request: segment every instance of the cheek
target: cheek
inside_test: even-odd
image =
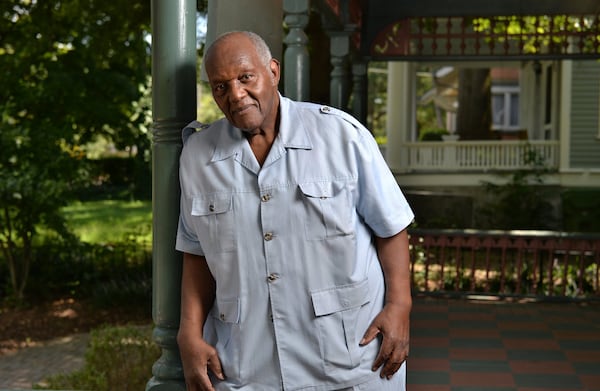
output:
[[[227,113],[227,104],[225,100],[221,98],[213,96],[215,102],[220,110],[225,114]]]

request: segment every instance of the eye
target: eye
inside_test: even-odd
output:
[[[220,94],[224,92],[226,88],[225,83],[220,83],[213,85],[212,89],[214,94]]]
[[[240,79],[242,82],[246,82],[251,81],[254,77],[254,75],[249,73],[245,74],[242,74],[240,77]]]

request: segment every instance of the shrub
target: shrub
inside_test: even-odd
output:
[[[524,155],[524,161],[526,168],[510,172],[508,181],[504,184],[496,184],[486,181],[482,183],[489,200],[479,208],[477,228],[510,230],[515,229],[554,229],[556,225],[554,217],[554,210],[547,187],[543,186],[546,174],[550,173],[549,169],[545,164],[544,158],[533,149],[528,148]]]
[[[151,340],[152,328],[148,326],[141,327],[127,326],[125,327],[105,327],[92,331],[90,344],[86,353],[84,367],[79,371],[68,374],[55,375],[34,387],[36,389],[73,389],[102,391],[107,390],[143,390],[150,377],[152,365],[160,357],[160,348]]]
[[[590,188],[574,189],[565,190],[561,196],[562,200],[562,215],[564,230],[568,231],[587,232],[600,232],[600,190]]]
[[[449,134],[449,133],[446,129],[442,128],[428,128],[421,130],[421,131],[419,135],[419,141],[442,141],[442,136],[445,135]]]
[[[29,298],[34,301],[46,298],[72,296],[82,299],[91,299],[93,303],[105,308],[117,305],[145,305],[151,302],[151,283],[152,263],[150,249],[144,246],[129,242],[121,242],[113,244],[92,244],[80,242],[57,243],[47,243],[35,248],[28,291]]]

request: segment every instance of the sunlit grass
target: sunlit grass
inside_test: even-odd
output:
[[[62,209],[70,228],[82,241],[90,243],[108,243],[129,240],[134,240],[140,242],[151,243],[152,210],[150,201],[128,201],[105,200],[101,201],[78,202]]]

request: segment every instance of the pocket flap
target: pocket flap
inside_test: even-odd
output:
[[[240,301],[238,297],[233,299],[224,299],[216,301],[216,311],[213,311],[213,316],[226,323],[239,323],[240,315]]]
[[[202,216],[222,213],[226,212],[230,210],[232,205],[232,194],[214,194],[212,195],[195,197],[193,198],[191,215],[196,216]]]
[[[344,310],[361,306],[369,302],[368,295],[369,288],[368,285],[368,280],[364,280],[354,284],[336,287],[324,290],[316,291],[311,293],[314,311],[316,316],[320,316],[327,315]]]
[[[337,194],[342,190],[344,186],[342,183],[330,182],[312,182],[308,183],[300,183],[299,187],[301,191],[304,195],[309,197],[324,198],[328,198],[333,197]]]

